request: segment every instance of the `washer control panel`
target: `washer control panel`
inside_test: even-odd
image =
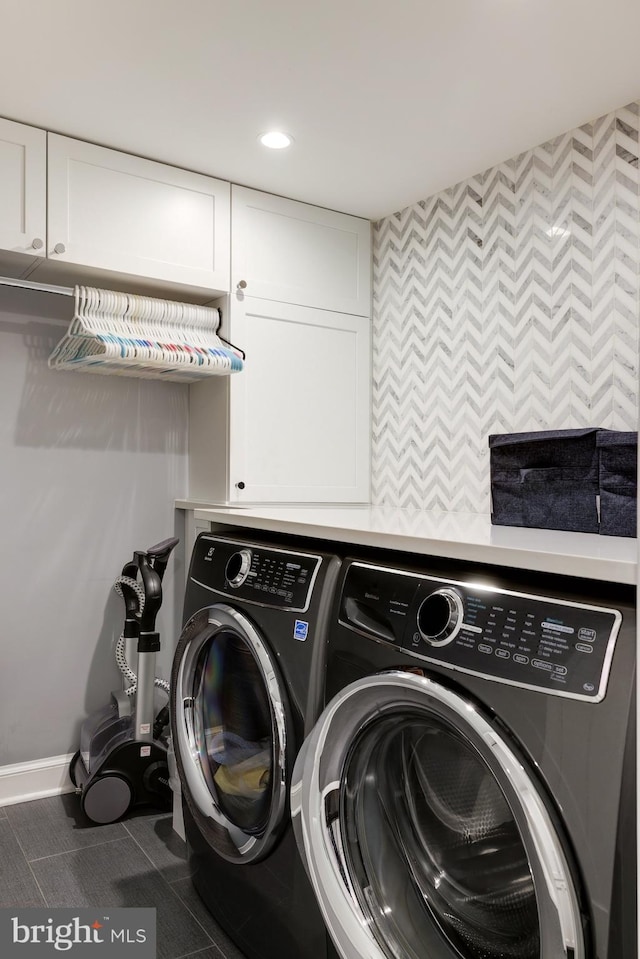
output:
[[[342,624],[376,640],[397,646],[411,656],[447,667],[509,683],[598,702],[605,696],[611,659],[622,618],[618,610],[537,595],[514,592],[492,586],[444,580],[434,577],[353,562],[347,571],[341,595],[339,617]]]
[[[302,612],[308,608],[313,584],[322,559],[318,556],[240,543],[202,535],[196,541],[191,562],[190,575],[191,581],[215,593],[268,606]]]

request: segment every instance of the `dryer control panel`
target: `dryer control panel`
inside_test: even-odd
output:
[[[322,560],[318,556],[271,548],[202,535],[197,538],[192,557],[189,575],[191,581],[218,595],[236,598],[266,606],[303,612],[308,608],[316,575]]]
[[[340,601],[339,622],[377,641],[395,645],[413,657],[450,668],[512,684],[597,702],[604,698],[615,641],[623,618],[618,610],[512,591],[478,583],[461,582],[355,562],[348,567]]]

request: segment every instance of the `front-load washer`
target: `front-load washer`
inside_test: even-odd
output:
[[[296,837],[328,928],[340,956],[350,959],[636,959],[635,748],[635,604],[631,587],[425,560],[407,568],[387,567],[383,561],[344,561],[327,647],[326,706],[297,759],[292,786],[292,813]]]
[[[183,799],[184,824],[194,885],[212,915],[249,959],[322,959],[326,954],[326,932],[313,892],[299,857],[291,825],[288,796],[293,763],[304,738],[306,724],[312,726],[321,705],[322,658],[331,599],[340,563],[337,558],[320,552],[254,541],[235,531],[228,535],[202,533],[196,540],[190,564],[184,611],[185,625],[174,655],[171,689],[172,736]]]

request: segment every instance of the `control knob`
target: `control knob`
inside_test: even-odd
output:
[[[242,549],[231,556],[226,565],[225,572],[226,579],[230,586],[235,587],[241,586],[245,581],[249,573],[251,566],[252,555],[250,549]]]
[[[444,587],[436,590],[427,596],[419,607],[417,615],[417,625],[420,635],[429,645],[437,647],[445,645],[453,640],[462,626],[464,610],[462,598],[454,588]]]

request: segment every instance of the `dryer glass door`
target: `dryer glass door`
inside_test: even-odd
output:
[[[467,959],[537,959],[540,955],[539,917],[531,868],[515,817],[491,771],[469,744],[453,727],[437,718],[406,709],[371,724],[358,740],[344,773],[342,812],[345,856],[362,906],[375,914],[381,942],[390,944],[392,955],[421,955],[421,946],[438,934]]]
[[[263,637],[241,612],[221,604],[199,612],[186,626],[176,652],[172,690],[174,739],[184,794],[201,831],[220,855],[232,861],[252,862],[266,855],[280,834],[286,817],[287,762],[289,711],[276,664]]]
[[[395,671],[355,682],[331,702],[304,746],[295,768],[292,802],[296,834],[332,936],[345,957],[362,955],[403,959],[585,959],[580,917],[573,879],[560,839],[536,784],[495,726],[465,698],[422,676]]]

